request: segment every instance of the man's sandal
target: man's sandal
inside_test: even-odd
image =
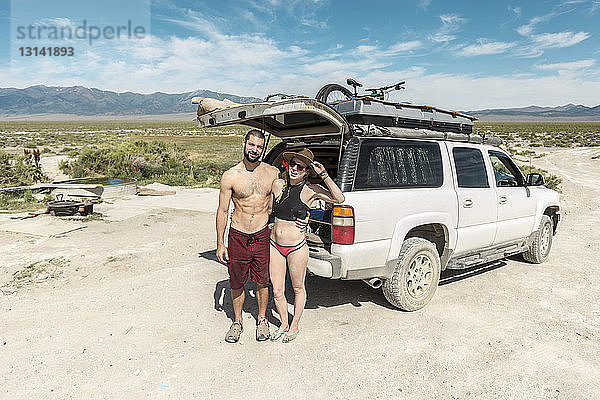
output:
[[[265,341],[269,339],[270,335],[269,327],[267,319],[264,317],[258,321],[256,329],[256,340],[260,342]]]
[[[297,336],[299,332],[299,331],[293,334],[289,334],[287,330],[282,340],[282,343],[288,343],[294,340]]]
[[[271,334],[271,338],[269,339],[273,342],[275,342],[277,341],[283,336],[287,333],[287,330],[281,331],[278,330],[274,332],[276,333]]]
[[[231,326],[225,337],[225,341],[229,343],[235,343],[239,341],[241,333],[243,332],[243,327],[241,322],[235,321]]]

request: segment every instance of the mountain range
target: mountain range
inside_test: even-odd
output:
[[[23,89],[9,88],[0,88],[0,115],[65,114],[89,116],[98,115],[151,115],[195,112],[196,106],[191,104],[191,99],[196,96],[213,98],[221,100],[228,99],[236,103],[248,103],[262,100],[261,99],[214,92],[207,90],[200,90],[177,94],[170,94],[158,92],[150,94],[142,94],[129,92],[119,93],[81,86],[65,87],[51,87],[39,85]]]
[[[589,107],[581,105],[568,104],[563,106],[551,107],[530,106],[521,108],[491,109],[468,111],[467,113],[474,116],[484,121],[503,120],[507,121],[562,120],[584,121],[587,120],[600,121],[600,105],[593,107]]]
[[[239,96],[206,90],[199,90],[177,94],[170,94],[159,92],[148,94],[128,92],[120,93],[81,86],[63,87],[52,87],[40,85],[22,89],[12,88],[0,88],[0,116],[9,117],[33,115],[56,114],[79,116],[94,116],[159,115],[189,113],[195,112],[196,107],[190,103],[191,98],[196,96],[213,98],[221,100],[227,99],[240,104],[262,101],[260,98]],[[466,111],[467,113],[476,117],[483,121],[501,121],[570,120],[589,120],[600,121],[600,106],[590,107],[580,105],[568,104],[563,106],[553,107],[544,107],[532,106],[520,108],[490,109]]]

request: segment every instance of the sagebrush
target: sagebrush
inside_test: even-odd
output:
[[[110,146],[84,146],[73,161],[60,163],[60,167],[63,172],[74,178],[97,176],[105,176],[137,179],[141,185],[151,182],[159,182],[171,185],[215,185],[224,171],[234,163],[207,161],[191,161],[188,152],[179,145],[162,141],[152,141],[134,140],[132,141]]]

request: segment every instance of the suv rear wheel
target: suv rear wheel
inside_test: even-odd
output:
[[[405,311],[415,311],[425,306],[432,298],[437,288],[440,276],[441,265],[436,246],[431,242],[422,238],[409,238],[404,242],[400,251],[399,258],[392,275],[383,285],[383,293],[387,300],[393,305]]]

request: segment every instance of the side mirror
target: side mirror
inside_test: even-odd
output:
[[[545,182],[544,178],[541,174],[537,173],[530,173],[529,175],[528,173],[526,180],[527,186],[540,186],[544,184]]]

